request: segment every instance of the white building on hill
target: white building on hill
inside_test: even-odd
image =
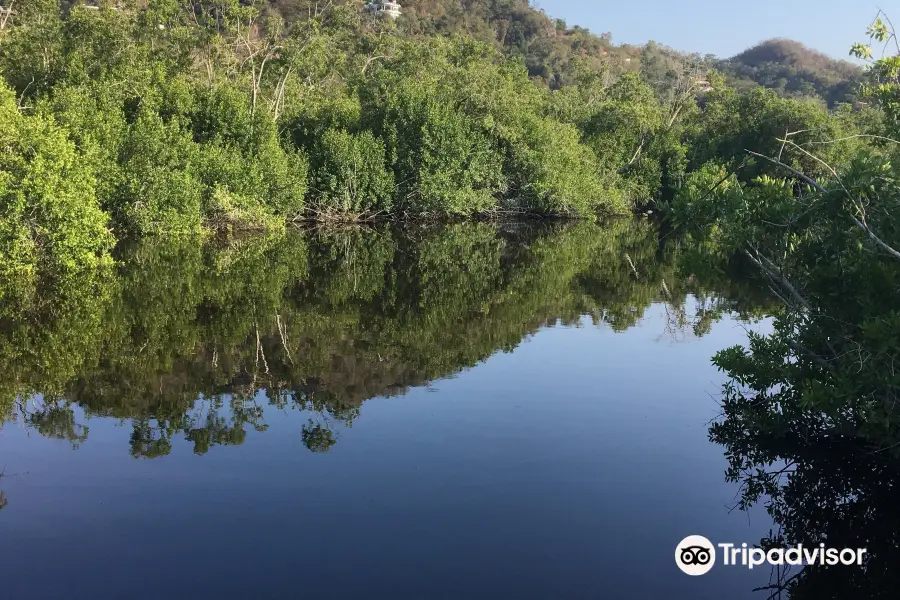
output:
[[[379,16],[388,16],[394,19],[398,18],[402,13],[400,4],[391,0],[379,0],[366,5],[367,9]]]

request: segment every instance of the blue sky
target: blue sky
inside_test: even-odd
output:
[[[741,3],[730,0],[640,0],[604,2],[585,0],[533,0],[533,4],[545,10],[550,16],[565,19],[569,25],[581,25],[596,33],[612,31],[614,43],[641,44],[653,40],[683,51],[709,53],[722,57],[729,57],[765,39],[776,37],[790,37],[837,58],[846,58],[851,43],[864,40],[865,29],[878,12],[877,0],[755,0]],[[897,6],[895,21],[900,20],[900,6]],[[882,7],[891,13],[891,6],[885,3]]]

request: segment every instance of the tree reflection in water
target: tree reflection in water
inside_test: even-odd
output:
[[[120,247],[114,272],[66,278],[45,276],[33,289],[6,289],[0,320],[0,404],[7,421],[18,421],[36,432],[79,445],[89,439],[89,428],[77,422],[75,406],[86,416],[127,420],[131,425],[130,455],[149,459],[170,454],[175,438],[187,439],[199,455],[217,446],[244,444],[249,430],[266,431],[265,409],[303,411],[298,434],[308,449],[324,453],[337,442],[339,429],[351,425],[365,399],[395,395],[478,364],[496,352],[512,350],[525,337],[550,323],[577,324],[586,316],[619,332],[635,325],[654,302],[666,303],[669,334],[687,330],[702,336],[713,322],[729,311],[751,318],[763,315],[764,296],[752,285],[720,275],[685,273],[678,244],[661,244],[658,230],[649,223],[622,220],[600,225],[586,223],[422,225],[404,229],[360,227],[303,231],[276,238],[240,238],[221,243],[198,243],[193,239],[150,239]]]
[[[762,590],[770,598],[813,599],[874,598],[896,598],[900,585],[900,492],[900,455],[897,448],[875,449],[863,437],[822,433],[823,415],[812,407],[794,412],[786,410],[770,411],[764,402],[725,402],[723,417],[710,428],[711,440],[724,445],[729,462],[728,479],[741,484],[740,507],[747,507],[763,501],[780,530],[760,543],[763,548],[804,546],[813,549],[824,543],[831,548],[866,548],[863,567],[818,565],[775,573],[771,585]]]

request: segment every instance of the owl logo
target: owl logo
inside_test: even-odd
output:
[[[691,546],[680,548],[681,556],[681,561],[686,565],[706,565],[711,559],[712,553],[712,549],[701,546]]]
[[[715,565],[715,545],[705,537],[697,535],[692,535],[687,537],[676,546],[675,553],[676,565],[685,573],[692,576],[704,575]]]

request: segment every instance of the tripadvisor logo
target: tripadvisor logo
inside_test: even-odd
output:
[[[714,545],[707,538],[697,535],[692,535],[685,538],[677,545],[675,553],[675,560],[678,567],[685,573],[692,576],[697,576],[705,574],[715,565],[716,557]]]
[[[685,573],[692,576],[704,575],[716,564],[716,548],[720,549],[722,557],[722,564],[726,566],[743,566],[749,569],[766,564],[778,566],[783,565],[801,566],[806,565],[862,565],[867,549],[835,548],[826,548],[824,544],[810,548],[801,544],[790,548],[773,548],[766,550],[759,548],[750,548],[746,542],[740,545],[729,543],[720,543],[715,545],[704,536],[692,535],[685,538],[676,546],[675,559],[677,566]]]

